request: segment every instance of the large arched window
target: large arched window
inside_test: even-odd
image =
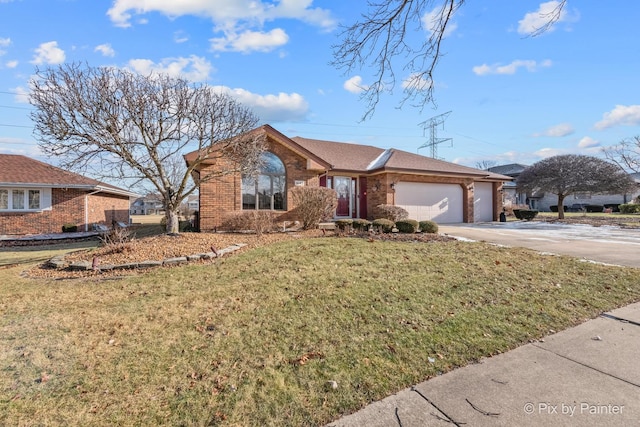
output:
[[[285,166],[278,156],[270,152],[264,152],[261,157],[261,168],[258,176],[242,176],[242,206],[243,210],[253,210],[257,209],[272,210],[286,210],[286,177]]]

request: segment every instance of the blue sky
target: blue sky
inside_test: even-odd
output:
[[[550,155],[569,153],[599,155],[601,149],[640,133],[640,28],[637,24],[640,3],[635,0],[604,2],[569,0],[561,20],[542,36],[528,37],[540,17],[554,2],[519,0],[468,1],[454,17],[435,76],[435,104],[419,109],[406,104],[399,109],[403,71],[399,61],[396,68],[398,81],[393,93],[384,95],[370,120],[360,121],[367,106],[359,99],[358,88],[371,82],[372,75],[366,68],[347,75],[331,66],[332,46],[338,42],[339,24],[351,25],[365,10],[365,1],[259,0],[0,0],[0,152],[32,155],[42,159],[32,135],[31,108],[25,97],[34,69],[80,60],[94,66],[111,65],[145,73],[161,70],[226,90],[285,135],[366,144],[429,155],[429,148],[417,149],[428,140],[420,122],[451,111],[436,136],[453,140],[438,147],[438,157],[472,167],[481,161],[530,164]],[[417,43],[429,35],[425,29],[410,33]],[[43,159],[55,165],[56,159]]]

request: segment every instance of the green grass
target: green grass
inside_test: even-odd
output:
[[[0,271],[0,425],[268,425],[279,426],[322,425],[417,382],[577,324],[608,310],[640,299],[636,269],[596,265],[564,257],[538,255],[530,251],[465,242],[431,243],[369,242],[363,239],[333,237],[283,242],[235,255],[208,265],[156,270],[147,275],[111,280],[36,281],[20,277],[19,267]]]
[[[24,264],[36,262],[42,262],[52,258],[54,256],[79,250],[94,248],[98,246],[99,242],[96,238],[96,240],[87,240],[69,244],[70,243],[51,244],[31,246],[0,247],[0,267],[4,267],[17,264]]]

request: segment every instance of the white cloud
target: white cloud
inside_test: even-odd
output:
[[[31,62],[36,65],[47,64],[59,64],[64,62],[65,58],[65,52],[59,48],[56,41],[52,41],[50,42],[42,43],[39,47],[35,49],[36,54]]]
[[[556,156],[558,155],[569,154],[569,151],[565,149],[551,148],[542,148],[542,149],[535,151],[533,154],[538,157],[543,159],[546,158]]]
[[[567,136],[573,134],[575,130],[571,124],[567,123],[562,123],[551,127],[547,129],[543,132],[534,134],[533,136],[538,137],[542,136],[553,137],[562,137]]]
[[[11,90],[15,93],[14,100],[16,103],[27,104],[29,103],[29,90],[24,88],[25,87],[16,87]]]
[[[227,32],[224,37],[210,39],[213,51],[234,51],[246,53],[253,51],[268,52],[276,48],[284,45],[288,42],[289,38],[285,31],[279,28],[266,32],[246,31],[239,34],[232,32]]]
[[[102,44],[95,47],[94,51],[102,53],[103,56],[109,57],[113,57],[115,56],[115,52],[111,45],[107,43],[108,44]]]
[[[439,21],[439,17],[441,12],[441,8],[436,7],[431,11],[424,14],[421,20],[424,27],[428,33],[432,34],[436,32],[441,25]],[[447,24],[447,26],[444,32],[443,37],[447,37],[453,33],[457,28],[457,23],[453,22],[450,20]]]
[[[547,26],[550,20],[558,13],[559,1],[554,0],[545,3],[541,3],[537,11],[526,13],[523,19],[518,22],[518,33],[525,35],[529,35],[534,33]],[[556,23],[566,21],[569,17],[565,6],[559,13]],[[550,32],[554,30],[554,24],[545,31]]]
[[[515,60],[506,65],[497,64],[489,65],[485,64],[478,66],[474,66],[472,69],[475,74],[480,76],[493,74],[504,75],[506,74],[511,75],[516,73],[519,68],[524,68],[530,72],[535,72],[542,68],[550,67],[552,64],[551,60],[546,59],[539,63],[534,60]]]
[[[7,53],[6,52],[3,48],[8,47],[11,43],[11,39],[9,38],[0,38],[0,56],[1,56]]]
[[[186,1],[164,0],[115,0],[112,7],[108,10],[107,14],[115,25],[123,27],[131,26],[130,22],[133,15],[140,15],[152,12],[157,12],[173,18],[185,15],[203,16],[212,20],[218,30],[231,30],[239,28],[240,24],[245,28],[261,28],[264,22],[279,19],[296,19],[327,30],[334,29],[337,23],[328,9],[316,8],[311,7],[312,0],[281,0],[277,3],[258,0],[192,0]]]
[[[616,105],[616,107],[612,110],[603,114],[603,119],[594,125],[595,129],[599,130],[603,130],[614,126],[621,125],[636,126],[640,125],[640,105],[631,105],[627,106],[623,105]]]
[[[300,94],[294,93],[289,94],[285,93],[262,95],[252,93],[244,89],[238,88],[233,89],[225,86],[215,86],[213,89],[232,96],[245,106],[251,108],[260,118],[262,122],[272,122],[299,121],[305,119],[309,108],[307,101]]]
[[[18,66],[19,62],[16,60],[11,60],[7,62],[6,61],[5,66],[8,68],[16,68]]]
[[[579,142],[578,144],[578,148],[589,148],[598,147],[600,144],[600,142],[592,138],[587,136],[588,137],[583,137]]]
[[[355,94],[359,94],[368,89],[368,86],[362,83],[362,76],[357,75],[344,82],[343,87],[347,91]]]
[[[432,86],[432,82],[426,79],[419,73],[413,73],[402,82],[402,87],[405,89],[414,89],[419,91],[428,89]]]
[[[176,31],[173,38],[175,42],[179,44],[182,43],[187,42],[189,39],[188,35],[186,34],[182,31]]]
[[[181,77],[194,82],[202,82],[207,80],[210,74],[214,69],[210,62],[203,58],[192,55],[190,57],[168,58],[164,59],[160,64],[147,59],[133,59],[129,61],[128,66],[135,71],[141,74],[160,73],[168,74],[173,77]]]

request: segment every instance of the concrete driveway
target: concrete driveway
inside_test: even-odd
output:
[[[596,227],[587,225],[550,223],[538,221],[519,221],[515,222],[500,222],[469,224],[439,225],[439,232],[450,236],[488,242],[507,246],[524,247],[543,252],[567,255],[604,263],[636,267],[640,267],[640,229],[624,229],[606,226]]]

